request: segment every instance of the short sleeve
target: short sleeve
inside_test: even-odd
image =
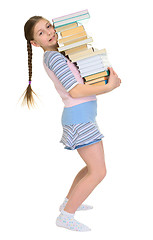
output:
[[[73,87],[75,87],[78,83],[78,82],[70,69],[67,63],[67,61],[65,57],[60,53],[56,51],[48,51],[50,52],[46,52],[45,55],[44,61],[47,66],[50,70],[54,72],[54,73],[62,84],[68,93]]]

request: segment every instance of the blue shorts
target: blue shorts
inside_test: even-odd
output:
[[[104,137],[102,133],[101,133],[96,121],[97,109],[97,101],[95,100],[79,104],[75,106],[67,108],[65,108],[63,112],[62,117],[63,134],[61,139],[60,142],[64,144],[64,148],[68,150],[74,150],[80,148],[84,146],[90,145],[99,141]]]
[[[73,149],[72,149],[69,147],[65,146],[64,148],[69,150],[73,150],[86,146],[90,145],[97,142],[101,141],[101,139],[96,139],[98,140],[95,140],[87,144],[79,145],[78,145]]]

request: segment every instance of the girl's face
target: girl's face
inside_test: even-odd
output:
[[[34,32],[33,37],[34,35],[34,40],[30,40],[31,44],[37,47],[42,47],[44,51],[49,51],[53,50],[57,51],[58,43],[57,41],[58,37],[58,36],[54,28],[48,20],[42,19],[35,25],[34,30]]]

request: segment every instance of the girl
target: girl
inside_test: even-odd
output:
[[[60,142],[64,144],[66,150],[76,150],[85,163],[86,165],[76,176],[70,189],[63,203],[58,210],[62,211],[55,221],[57,226],[66,228],[75,231],[89,231],[91,229],[82,223],[78,222],[74,217],[75,211],[82,210],[87,210],[93,208],[91,206],[83,204],[84,201],[94,189],[103,179],[106,175],[106,170],[103,145],[102,138],[105,137],[101,133],[95,120],[97,113],[97,102],[96,95],[106,93],[120,86],[121,80],[111,67],[109,68],[110,72],[109,83],[103,86],[85,85],[81,76],[76,66],[62,53],[58,52],[58,36],[50,22],[46,19],[40,16],[34,16],[27,21],[24,27],[25,37],[27,41],[29,75],[29,84],[25,92],[23,103],[27,103],[28,107],[34,105],[33,93],[35,94],[31,88],[32,66],[32,45],[36,47],[40,47],[44,50],[43,61],[44,67],[47,73],[53,82],[57,91],[62,99],[64,106],[62,117],[63,134]]]

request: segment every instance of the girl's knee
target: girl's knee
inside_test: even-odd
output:
[[[105,178],[107,171],[106,172],[106,167],[103,168],[98,170],[97,175],[96,173],[98,180],[99,183]]]

